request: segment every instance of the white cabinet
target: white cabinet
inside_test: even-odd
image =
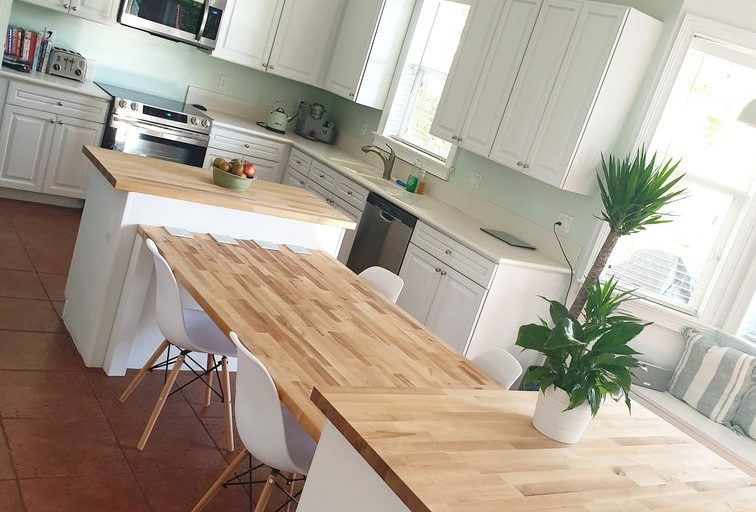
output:
[[[396,303],[460,353],[465,352],[486,293],[486,289],[432,256],[412,243],[408,247],[399,275],[405,280],[405,285]]]
[[[228,160],[237,159],[254,163],[257,177],[264,180],[280,183],[283,177],[284,161],[287,145],[273,141],[244,132],[222,127],[213,127],[203,167],[208,168],[214,159],[220,157]]]
[[[116,14],[119,4],[119,0],[22,0],[26,2],[48,8],[82,18],[97,22],[107,24],[115,23],[116,19]]]
[[[267,65],[284,3],[284,0],[228,0],[225,12],[222,18],[218,42],[211,55],[256,69],[264,70]]]
[[[213,52],[214,56],[246,66],[267,71],[288,78],[315,85],[321,84],[326,56],[330,53],[334,39],[334,28],[338,24],[344,0],[234,0],[229,3],[220,28],[218,45]]]
[[[660,22],[631,8],[581,0],[505,0],[496,11],[482,0],[470,21],[477,29],[462,41],[433,122],[432,133],[471,151],[558,187],[575,192],[590,193],[595,186],[595,170],[600,163],[601,154],[612,150],[654,50],[662,26]],[[490,30],[483,14],[489,10],[495,20],[493,36],[480,36]]]
[[[103,125],[89,121],[58,115],[52,139],[42,192],[52,194],[80,198],[85,198],[88,173],[81,171],[88,168],[89,162],[81,151],[84,145],[99,146],[103,132]]]
[[[4,110],[2,125],[0,129],[0,153],[2,153],[2,165],[0,169],[0,185],[12,188],[38,192],[42,191],[44,171],[47,165],[53,133],[55,128],[55,115],[19,106],[7,105]]]
[[[298,81],[314,85],[320,84],[326,57],[332,46],[335,27],[339,21],[344,0],[286,0],[281,16],[267,69],[275,74]]]
[[[324,84],[325,89],[363,105],[379,109],[383,108],[411,16],[414,2],[406,0],[352,0],[346,2],[343,15]]]

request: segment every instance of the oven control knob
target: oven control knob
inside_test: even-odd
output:
[[[56,71],[60,71],[61,67],[61,65],[56,63],[56,64],[53,65],[53,69]]]
[[[139,104],[135,102],[132,102],[130,106],[131,110],[136,111],[140,110],[139,109]]]
[[[74,72],[76,76],[81,76],[82,74],[82,70],[80,69],[76,69]]]
[[[201,126],[204,128],[209,128],[210,126],[210,121],[207,119],[203,119],[201,123]]]
[[[190,119],[190,121],[192,125],[196,125],[198,124],[198,120],[197,117],[193,116]]]
[[[126,108],[128,104],[128,102],[124,99],[120,99],[118,102],[118,106],[121,108]]]

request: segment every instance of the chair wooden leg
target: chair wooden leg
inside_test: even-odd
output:
[[[271,472],[261,492],[261,494],[257,502],[254,512],[264,512],[266,508],[270,498],[271,493],[275,485],[275,472]]]
[[[207,357],[206,370],[208,371],[207,378],[207,386],[205,392],[205,406],[210,406],[211,401],[213,378],[214,372],[210,370],[215,366],[215,360],[213,354],[208,354]]]
[[[123,403],[128,399],[131,394],[141,382],[163,352],[168,348],[169,342],[165,339],[135,376],[123,392],[119,398],[119,402]]]
[[[291,473],[290,476],[292,482],[289,486],[288,490],[290,494],[294,495],[295,491],[296,482],[292,481],[296,479],[298,475],[295,473]],[[286,512],[292,512],[292,507],[294,503],[293,501],[289,501],[286,508]]]
[[[220,489],[225,481],[231,477],[241,463],[247,458],[248,454],[247,448],[242,448],[239,454],[234,458],[226,469],[212,485],[195,506],[192,510],[192,512],[198,512],[204,509],[208,503]]]
[[[226,356],[223,356],[221,362],[222,368],[221,383],[223,390],[225,415],[227,426],[227,448],[229,452],[234,452],[234,431],[232,410],[230,378],[228,367],[228,361]]]
[[[185,359],[185,355],[182,353],[177,358],[172,368],[162,389],[157,402],[155,405],[138,445],[138,449],[142,451],[152,431],[160,413],[167,399],[171,389],[177,377]]]

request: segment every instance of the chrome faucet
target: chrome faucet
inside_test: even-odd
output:
[[[377,154],[382,159],[384,166],[383,179],[387,180],[391,180],[393,168],[395,162],[396,156],[394,149],[387,143],[388,151],[372,144],[362,146],[362,151],[366,153],[373,152]]]

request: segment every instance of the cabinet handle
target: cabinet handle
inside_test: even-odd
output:
[[[267,69],[268,68],[268,64],[266,63],[264,63],[262,64],[263,68]]]
[[[245,149],[246,148],[248,148],[251,146],[248,144],[244,144]]]
[[[446,249],[445,252],[445,254],[450,255],[452,254],[452,251],[450,249]]]
[[[352,92],[351,91],[348,95],[350,96],[348,97],[354,97],[354,93]]]
[[[55,123],[55,119],[50,119],[50,123],[53,124]]]
[[[305,181],[299,180],[300,185],[304,186],[305,185]]]
[[[441,271],[441,269],[437,267],[436,266],[435,271],[436,273],[440,273]]]
[[[527,169],[528,168],[530,167],[529,164],[525,163],[523,163],[523,168]]]
[[[65,9],[68,9],[69,8],[69,4],[65,3],[63,4],[62,4]]]
[[[63,125],[65,123],[61,120],[59,120],[58,123],[59,125]]]
[[[71,8],[73,11],[77,11],[78,7],[76,5],[72,5]]]
[[[301,161],[297,159],[297,160],[294,161],[298,164],[302,164],[302,163]]]
[[[441,272],[440,272],[442,276],[446,276],[447,274],[447,272],[442,270]]]
[[[59,102],[61,101],[57,102],[57,106],[61,107],[64,106],[63,102]]]
[[[459,138],[455,135],[454,134],[451,138],[453,139],[451,140],[456,140]]]
[[[523,166],[523,162],[519,161],[515,164],[519,167],[522,167]]]
[[[322,180],[323,178],[324,180],[325,176],[324,174],[320,174],[319,176]]]
[[[268,68],[268,69],[273,70],[274,68],[274,66],[273,65],[269,65]]]
[[[456,139],[458,140],[456,141],[461,143],[463,140],[461,137],[459,137]]]
[[[353,192],[351,191],[347,191],[347,194],[351,196],[352,194],[353,196]]]

